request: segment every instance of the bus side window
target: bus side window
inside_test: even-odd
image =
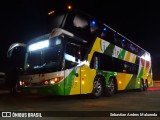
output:
[[[126,40],[125,39],[121,39],[121,45],[123,49],[126,49]]]
[[[98,69],[98,64],[99,66],[98,62],[99,63],[98,57],[96,56],[94,56],[94,69]]]
[[[135,54],[138,54],[139,50],[137,46],[135,49]]]
[[[121,47],[121,39],[119,35],[115,33],[114,36],[114,44],[120,47]]]
[[[138,67],[140,67],[136,64],[134,65],[132,65],[132,73],[134,74],[138,74]]]
[[[130,47],[130,51],[134,53],[135,51],[135,47],[131,42]]]
[[[113,36],[113,32],[109,29],[105,27],[102,27],[101,30],[100,37],[105,40],[109,42],[114,43],[113,40],[114,39]]]
[[[91,61],[90,67],[93,69],[98,69],[99,63],[97,62],[99,62],[98,58],[95,54],[95,52]]]

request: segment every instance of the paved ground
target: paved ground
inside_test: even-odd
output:
[[[104,117],[96,117],[100,114],[99,113],[98,111],[102,111],[106,112],[107,115],[116,111],[121,112],[138,112],[148,111],[154,113],[153,110],[154,112],[159,114],[160,112],[160,82],[154,82],[154,86],[153,87],[148,89],[148,91],[141,92],[135,91],[126,91],[120,92],[114,96],[110,97],[102,97],[98,99],[91,99],[86,96],[82,95],[82,96],[65,96],[60,97],[56,96],[49,96],[27,95],[21,95],[21,94],[14,96],[10,96],[8,91],[4,90],[0,92],[0,111],[22,111],[20,112],[27,111],[40,111],[38,112],[47,111],[60,111],[63,113],[61,114],[66,114],[66,113],[61,111],[72,111],[68,114],[75,115],[75,117],[48,117],[47,119],[58,120],[65,120],[63,119],[72,120],[78,120],[82,119],[86,120],[90,119],[95,120],[109,120],[114,119],[123,120],[127,119],[131,120],[136,119],[144,120],[148,119],[155,120],[159,120],[160,118],[156,117],[106,117],[102,115]],[[90,117],[80,117],[87,114],[85,113],[89,114]],[[80,113],[82,114],[76,114],[78,113],[74,111],[84,111],[82,112],[77,112]],[[45,118],[38,118],[41,119],[43,120],[47,118],[43,117]],[[18,118],[10,118],[13,119],[18,120]],[[86,111],[92,111],[92,113],[88,112]],[[85,112],[84,114],[82,113]]]

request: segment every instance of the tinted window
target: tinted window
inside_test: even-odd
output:
[[[99,70],[110,71],[125,73],[132,74],[137,74],[138,72],[138,66],[139,65],[135,64],[121,60],[110,56],[95,52],[92,58],[90,66],[92,68],[94,68],[95,64],[94,66],[95,61],[94,61],[95,59],[93,58],[98,57],[98,68]]]

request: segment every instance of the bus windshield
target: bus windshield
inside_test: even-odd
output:
[[[62,43],[61,38],[56,37],[49,40],[46,40],[33,43],[28,46],[28,51],[26,55],[25,70],[28,73],[32,73],[51,72],[60,71],[62,68],[62,62],[63,56]],[[43,47],[40,46],[43,45]]]

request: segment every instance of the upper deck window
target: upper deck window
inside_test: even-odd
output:
[[[79,15],[76,15],[73,21],[73,25],[76,27],[81,28],[86,28],[88,25],[88,21],[83,17]]]

